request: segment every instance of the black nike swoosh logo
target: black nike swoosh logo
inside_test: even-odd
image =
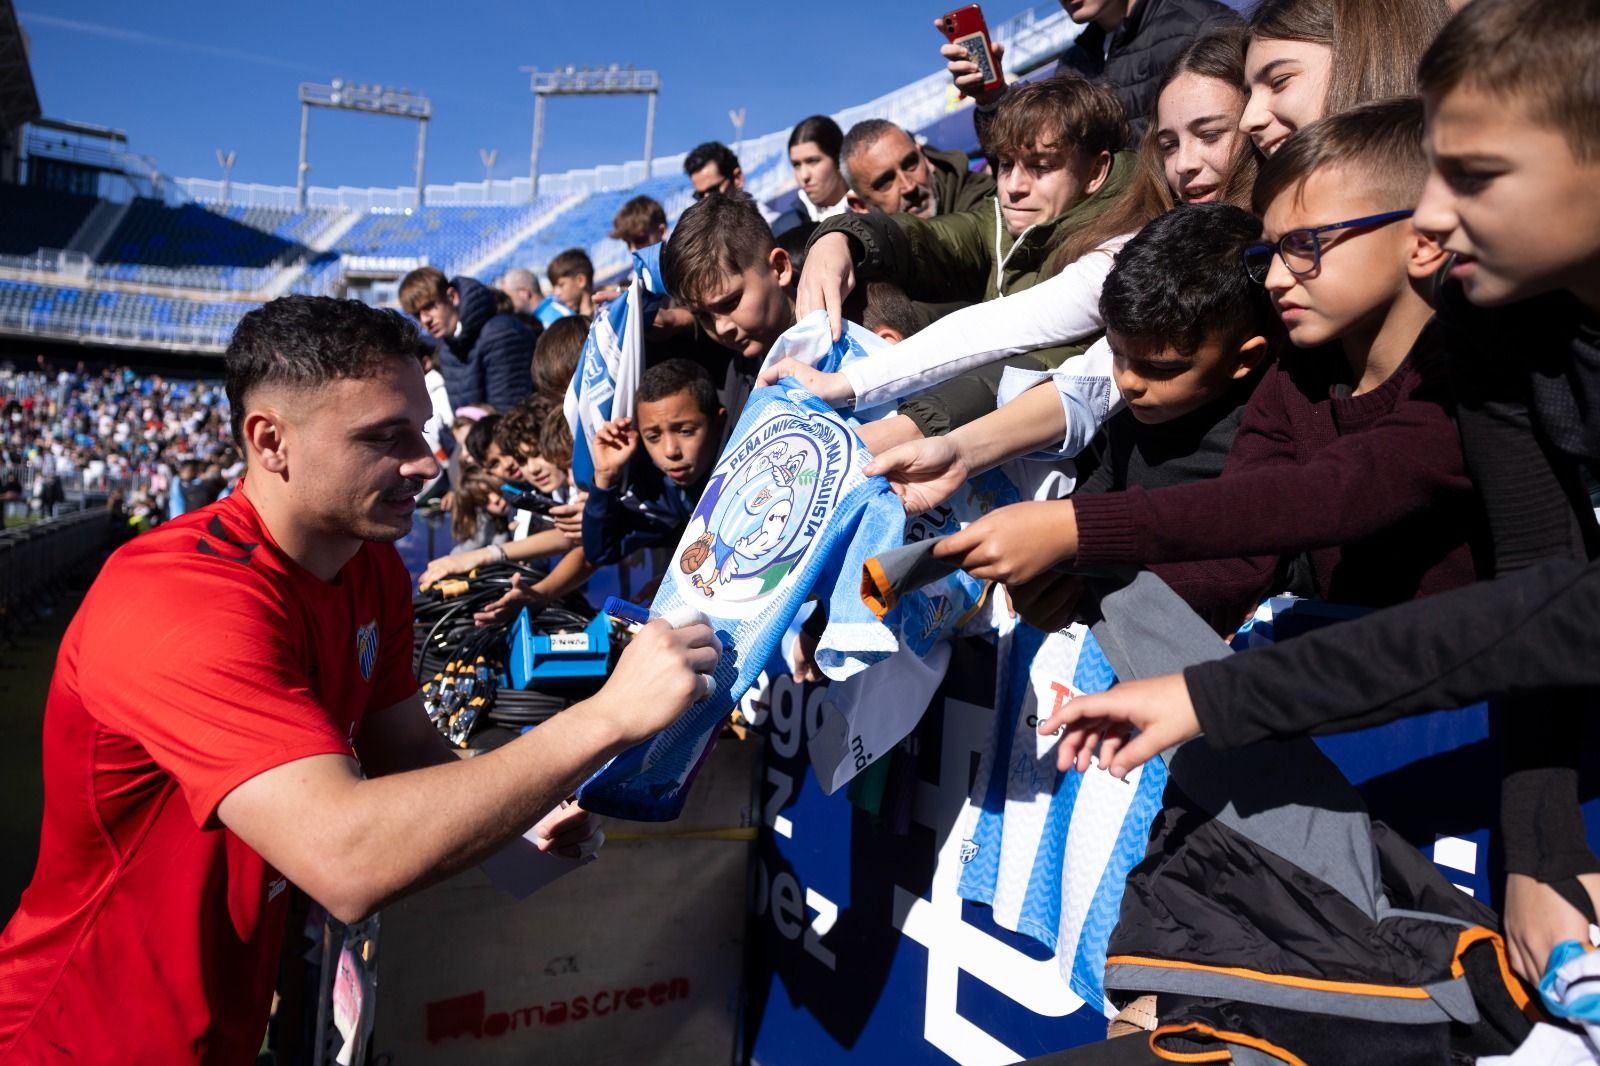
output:
[[[246,565],[251,563],[254,550],[259,547],[258,543],[245,542],[233,540],[217,515],[213,515],[206,530],[221,543],[243,554],[220,551],[210,543],[203,534],[197,542],[197,550],[203,554]]]

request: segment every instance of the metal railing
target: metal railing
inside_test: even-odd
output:
[[[106,549],[112,536],[111,515],[103,508],[93,508],[46,519],[30,524],[0,531],[0,632],[13,628],[19,619],[29,617],[42,598],[52,594],[66,575]]]
[[[87,313],[42,312],[11,309],[0,311],[0,332],[76,341],[90,339],[109,345],[220,352],[225,349],[232,335],[234,323],[210,326],[187,326],[145,321],[133,322],[110,320]]]

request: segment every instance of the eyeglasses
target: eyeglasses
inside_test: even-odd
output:
[[[1248,274],[1253,281],[1264,284],[1270,270],[1272,257],[1275,252],[1290,272],[1297,277],[1305,277],[1319,270],[1322,251],[1321,233],[1367,226],[1377,226],[1412,216],[1413,210],[1401,210],[1372,215],[1311,228],[1298,229],[1287,232],[1276,243],[1262,243],[1249,246],[1243,252],[1244,265]]]
[[[692,198],[695,202],[699,202],[712,195],[726,195],[734,185],[731,178],[723,178],[717,185],[692,192]]]

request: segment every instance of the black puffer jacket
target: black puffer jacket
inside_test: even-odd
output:
[[[1134,144],[1142,136],[1155,103],[1157,86],[1168,67],[1183,49],[1202,35],[1242,24],[1238,14],[1217,0],[1139,0],[1112,37],[1109,53],[1105,45],[1106,32],[1095,24],[1088,25],[1058,63],[1058,70],[1069,69],[1109,83],[1124,106]]]
[[[494,297],[486,287],[471,277],[458,276],[450,282],[459,294],[460,329],[456,335],[446,339],[437,356],[452,407],[488,402],[503,412],[532,393],[531,371],[535,334],[512,314],[496,313]]]
[[[1113,35],[1108,53],[1105,31],[1091,22],[1061,57],[1056,71],[1071,70],[1108,83],[1124,106],[1130,128],[1130,148],[1136,145],[1145,132],[1163,74],[1182,50],[1202,35],[1243,24],[1237,13],[1217,0],[1137,0],[1132,10]],[[975,111],[975,122],[980,142],[986,144],[987,127],[993,108]]]

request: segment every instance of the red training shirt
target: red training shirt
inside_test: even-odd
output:
[[[215,818],[218,805],[232,788],[289,760],[330,753],[353,755],[352,740],[364,714],[398,703],[413,694],[410,580],[394,546],[365,543],[332,584],[321,581],[279,551],[249,500],[239,491],[131,542],[113,556],[89,591],[61,644],[42,729],[45,806],[38,866],[16,914],[0,935],[0,1062],[155,1063],[253,1061],[265,1030],[286,912],[286,880]]]

